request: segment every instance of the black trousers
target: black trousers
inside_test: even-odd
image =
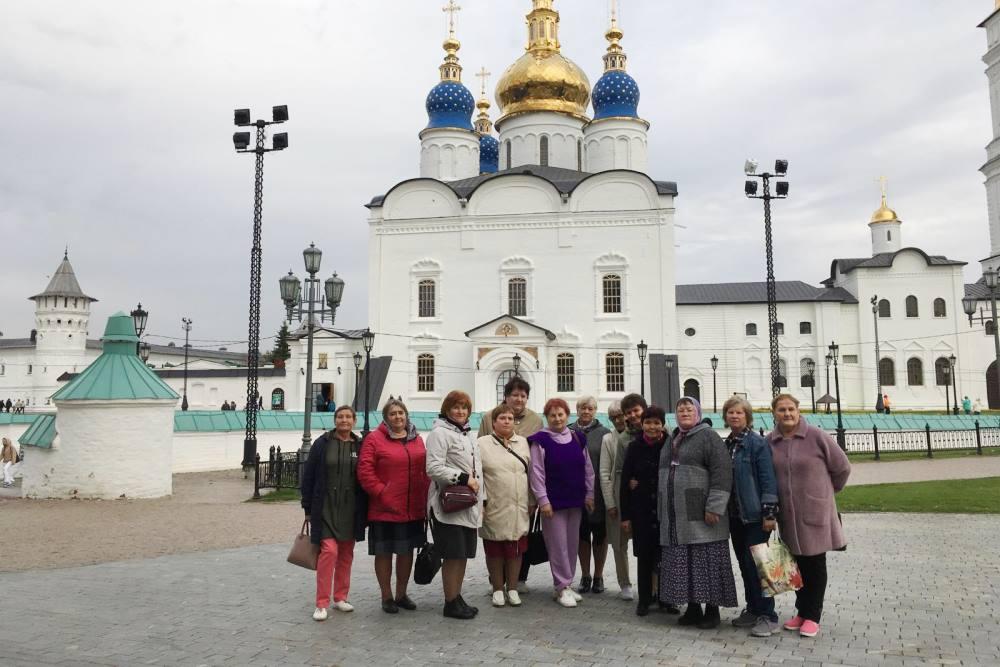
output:
[[[654,576],[658,574],[658,568],[660,560],[659,523],[643,526],[633,521],[633,549],[637,559],[637,577],[638,599],[640,604],[648,605],[652,604],[654,598],[653,583]]]
[[[821,618],[827,582],[827,564],[826,553],[813,556],[795,556],[796,561],[803,579],[803,587],[796,592],[796,608],[801,618],[819,623]]]

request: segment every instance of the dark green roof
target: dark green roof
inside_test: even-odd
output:
[[[18,440],[21,445],[45,448],[51,448],[56,432],[56,416],[51,414],[43,414],[34,418],[35,420],[25,433],[24,432]]]

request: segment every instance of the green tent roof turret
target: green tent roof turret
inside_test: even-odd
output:
[[[109,318],[102,339],[104,343],[102,355],[68,384],[57,391],[51,398],[56,401],[101,400],[176,400],[180,397],[162,380],[145,365],[136,353],[137,338],[132,317],[120,311]]]

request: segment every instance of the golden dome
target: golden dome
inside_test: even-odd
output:
[[[549,111],[562,113],[586,119],[591,89],[588,78],[581,68],[561,54],[558,33],[559,14],[552,6],[553,0],[533,0],[534,8],[527,16],[529,39],[526,52],[506,70],[499,80],[496,90],[496,98],[502,115],[498,124],[508,117],[526,112]]]
[[[899,222],[899,220],[896,211],[888,207],[885,195],[883,195],[881,205],[873,214],[869,223]]]

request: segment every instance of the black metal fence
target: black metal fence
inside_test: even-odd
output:
[[[933,458],[935,451],[975,450],[977,454],[981,454],[984,447],[1000,447],[1000,427],[982,427],[977,420],[975,429],[957,430],[932,430],[928,424],[923,430],[899,431],[880,431],[876,426],[870,431],[846,432],[846,450],[849,454],[872,453],[877,461],[882,453],[903,452],[926,452],[927,458]]]
[[[254,493],[252,498],[257,499],[261,498],[260,489],[271,488],[278,490],[282,488],[299,488],[300,472],[302,467],[301,452],[282,453],[280,447],[271,446],[269,450],[269,459],[261,460],[259,453],[255,454]]]

